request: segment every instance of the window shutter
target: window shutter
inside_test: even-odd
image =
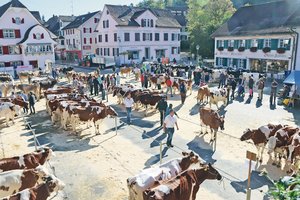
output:
[[[84,38],[84,44],[86,44],[87,40],[86,42],[86,38]]]
[[[20,30],[15,30],[15,37],[17,38],[21,38],[21,35]]]
[[[20,54],[22,54],[22,48],[23,47],[19,46]],[[22,63],[22,65],[23,65],[23,64]]]
[[[33,39],[36,39],[36,34],[33,34]]]
[[[146,33],[143,33],[143,41],[147,40],[146,39]]]
[[[92,42],[92,38],[90,38],[90,44],[92,44],[93,40]]]
[[[1,38],[5,37],[3,35],[3,30],[0,30],[0,38]]]
[[[44,39],[44,33],[41,34],[41,39]]]
[[[141,26],[144,27],[144,21],[145,20],[141,19]]]
[[[152,33],[150,33],[150,40],[151,42],[153,38],[152,37]]]
[[[97,38],[95,38],[95,44],[97,44]]]
[[[153,19],[151,19],[150,24],[151,22],[151,27],[155,26],[154,25]]]
[[[278,39],[271,39],[271,48],[272,50],[276,50],[278,47]]]
[[[84,27],[83,32],[86,33],[86,28],[85,29]]]
[[[10,62],[5,62],[5,67],[10,67],[10,65],[11,67]]]
[[[3,51],[4,56],[5,55],[9,54],[9,47],[8,46],[4,46],[2,47]]]
[[[21,23],[22,24],[24,24],[24,18],[22,18]]]
[[[16,23],[16,21],[13,17],[12,19],[12,23]]]
[[[90,28],[90,33],[92,33],[92,28]]]

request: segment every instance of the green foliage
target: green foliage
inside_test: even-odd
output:
[[[165,6],[165,0],[142,0],[141,2],[137,4],[138,7],[153,8],[158,8],[163,9]]]
[[[217,30],[227,19],[231,17],[235,10],[230,0],[188,0],[189,13],[188,14],[188,28],[190,36],[191,46],[191,51],[196,54],[196,46],[199,45],[200,47],[199,54],[203,57],[207,57],[212,58],[214,54],[214,40],[210,36],[213,32]]]
[[[296,177],[285,177],[276,182],[275,183],[273,188],[271,190],[270,188],[269,195],[274,198],[272,199],[279,200],[298,200],[296,199],[300,197],[300,177],[299,175]]]

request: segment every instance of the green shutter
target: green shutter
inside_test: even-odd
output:
[[[248,68],[247,67],[247,61],[248,60],[244,59],[244,69]]]
[[[279,40],[277,39],[271,39],[271,50],[277,50],[278,46],[278,44]]]
[[[237,66],[237,59],[233,59],[232,66],[234,66],[232,67]]]
[[[288,45],[286,49],[289,50],[290,50],[291,46],[291,39],[289,39],[289,41]]]
[[[216,45],[217,49],[219,46],[219,40],[217,40]]]
[[[216,66],[220,65],[219,64],[219,59],[220,58],[216,57]]]
[[[224,43],[224,48],[228,48],[228,40],[225,40]]]
[[[248,49],[250,49],[251,45],[251,40],[246,40],[245,44],[245,48]]]
[[[258,39],[258,49],[263,49],[264,39]]]
[[[228,58],[223,58],[223,66],[227,66],[227,64]]]
[[[234,40],[234,49],[237,49],[238,47],[238,40]]]

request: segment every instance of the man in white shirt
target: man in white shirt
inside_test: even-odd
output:
[[[127,114],[127,124],[129,124],[130,126],[131,122],[131,115],[132,109],[134,102],[134,101],[131,97],[131,93],[128,93],[125,99],[124,98],[124,103],[126,108]]]
[[[174,110],[170,110],[170,114],[165,118],[164,125],[164,131],[167,135],[168,133],[167,142],[167,146],[169,147],[173,147],[172,143],[173,135],[175,131],[174,126],[175,128],[175,124],[178,131],[179,130],[177,122],[177,119],[175,115],[175,111]]]

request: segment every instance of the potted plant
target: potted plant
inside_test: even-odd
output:
[[[224,47],[218,47],[219,52],[220,51],[223,51],[224,49]]]
[[[252,52],[257,52],[257,49],[259,48],[255,47],[251,47],[250,50]]]
[[[267,53],[271,51],[271,48],[269,47],[265,47],[262,49],[264,53]]]
[[[241,52],[245,51],[245,47],[240,47],[239,46],[238,51]]]
[[[278,48],[277,51],[277,53],[282,54],[284,54],[286,50],[285,48]]]
[[[228,47],[228,51],[233,51],[234,49],[234,47]]]

